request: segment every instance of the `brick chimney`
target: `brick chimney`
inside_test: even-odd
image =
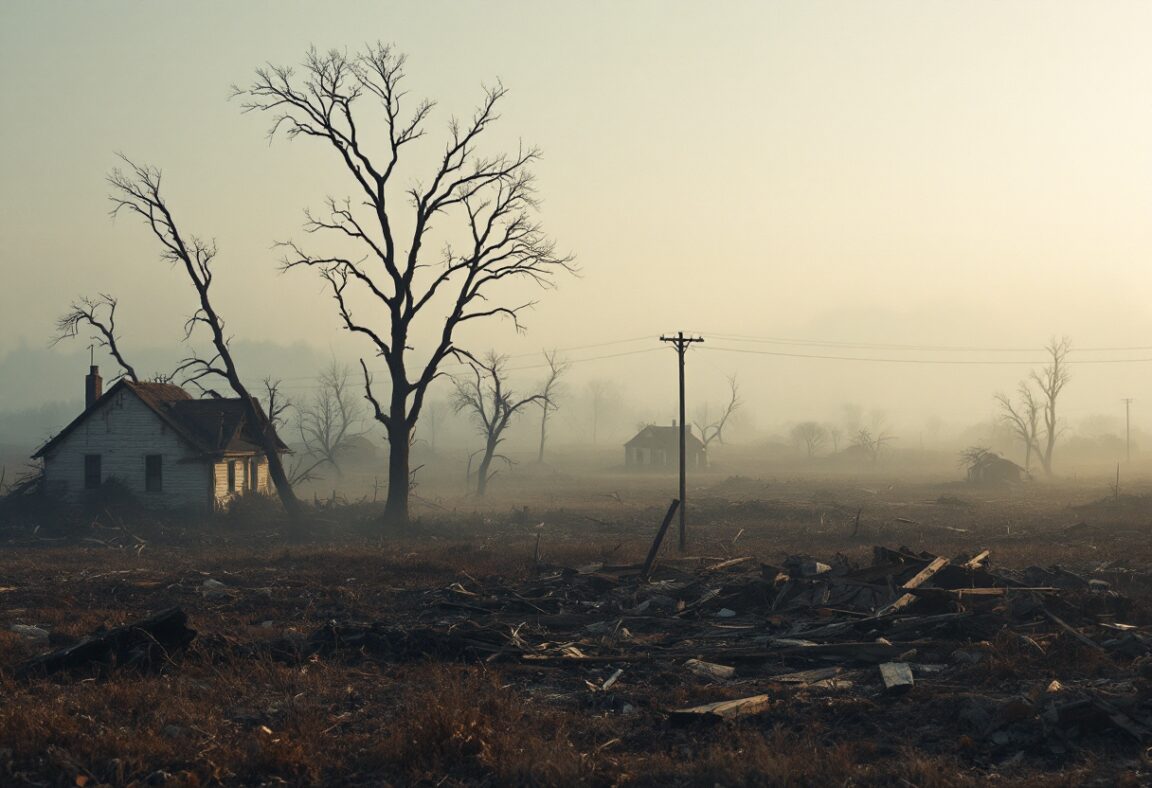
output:
[[[98,366],[92,365],[88,374],[85,378],[85,409],[90,408],[102,396],[102,379],[100,375]]]

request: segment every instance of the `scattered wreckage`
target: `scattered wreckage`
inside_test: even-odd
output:
[[[465,575],[446,587],[411,592],[413,602],[389,621],[333,620],[288,644],[267,644],[275,658],[389,662],[428,660],[479,662],[529,674],[534,682],[580,682],[584,692],[617,699],[614,710],[629,714],[639,706],[675,725],[718,720],[769,719],[800,692],[810,698],[862,698],[882,704],[920,704],[947,718],[942,722],[1007,754],[1041,746],[1051,753],[1067,752],[1082,733],[1113,730],[1141,746],[1152,744],[1152,628],[1143,623],[1146,613],[1102,578],[1082,576],[1061,568],[993,569],[988,549],[950,558],[903,548],[874,547],[871,565],[859,566],[839,555],[825,561],[798,555],[772,566],[747,555],[728,558],[664,558],[659,563],[537,568],[532,578],[517,583]],[[31,660],[12,672],[17,678],[125,669],[170,669],[195,636],[181,610],[171,610]],[[692,703],[661,702],[661,687],[691,688]]]

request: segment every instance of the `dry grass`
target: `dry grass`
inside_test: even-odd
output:
[[[640,560],[666,504],[665,486],[657,478],[615,490],[620,500],[562,483],[516,503],[487,501],[483,509],[429,514],[412,531],[384,536],[361,522],[323,525],[323,535],[311,544],[281,545],[274,523],[181,524],[154,528],[142,553],[77,541],[37,542],[25,531],[9,529],[0,569],[0,783],[9,784],[366,785],[887,785],[954,786],[994,783],[1028,785],[1136,784],[1149,778],[1136,747],[1115,737],[1088,738],[1062,755],[1030,750],[1015,766],[1000,766],[1014,753],[989,750],[975,732],[959,733],[951,723],[972,702],[966,694],[1007,687],[1024,698],[1055,677],[1110,675],[1111,661],[1070,641],[1041,656],[1009,632],[992,637],[989,661],[967,672],[968,688],[922,689],[896,700],[768,687],[777,697],[766,712],[736,725],[672,726],[666,708],[763,691],[761,684],[685,684],[677,666],[655,666],[641,678],[627,673],[613,693],[590,693],[584,679],[600,682],[608,673],[600,666],[579,671],[430,661],[385,665],[357,659],[300,658],[299,640],[330,619],[376,621],[413,616],[422,610],[423,592],[469,577],[529,577],[538,532],[545,562],[564,565]],[[693,492],[693,553],[714,556],[751,555],[770,563],[797,552],[867,563],[875,542],[950,554],[989,546],[1001,565],[1088,568],[1109,560],[1138,570],[1152,566],[1152,547],[1142,535],[1151,518],[1138,506],[1070,508],[1102,497],[1092,488],[996,495],[948,486],[861,483],[827,480],[765,483],[721,480]],[[188,652],[158,674],[14,681],[10,668],[44,648],[7,631],[13,623],[44,625],[62,642],[172,606],[183,607],[200,635]],[[227,597],[206,598],[200,588],[208,576],[230,587]],[[862,509],[860,533],[851,535],[856,510]],[[968,504],[936,503],[941,496],[967,499]],[[1079,520],[1090,527],[1066,533]]]

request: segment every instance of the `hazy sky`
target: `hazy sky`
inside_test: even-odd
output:
[[[902,413],[991,414],[991,392],[1014,387],[1049,335],[1067,334],[1079,348],[1152,346],[1152,5],[1144,2],[857,2],[335,2],[8,2],[0,5],[0,254],[0,352],[48,341],[54,319],[76,295],[106,291],[119,295],[125,345],[176,343],[192,296],[177,273],[161,263],[142,225],[108,218],[105,179],[118,151],[164,169],[167,198],[186,227],[219,243],[218,302],[235,334],[251,340],[306,341],[350,357],[369,350],[342,332],[318,281],[306,273],[278,275],[273,241],[300,237],[302,209],[351,190],[326,150],[312,144],[265,139],[269,118],[242,114],[228,90],[264,62],[297,63],[309,45],[355,49],[366,41],[393,42],[409,55],[409,90],[438,100],[425,150],[435,154],[449,115],[470,113],[484,84],[500,79],[510,90],[494,145],[514,145],[520,137],[546,152],[538,171],[545,227],[582,265],[582,275],[543,295],[523,337],[497,324],[470,339],[512,353],[648,338],[570,352],[572,359],[657,347],[656,335],[683,327],[709,339],[691,359],[696,398],[721,396],[725,374],[740,372],[748,399],[766,411],[821,418],[847,400]],[[1151,363],[1078,365],[1067,399],[1070,415],[1119,410],[1119,397],[1135,396],[1137,420]],[[578,364],[579,377],[614,377],[637,391],[675,386],[673,355],[658,351]],[[817,355],[1024,363],[944,365],[856,362],[763,355],[764,351]],[[988,348],[970,352],[754,343],[737,338]],[[1079,351],[1076,361],[1152,358],[1150,351]]]

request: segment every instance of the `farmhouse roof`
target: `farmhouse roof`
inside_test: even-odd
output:
[[[96,411],[100,404],[109,401],[118,392],[126,390],[131,392],[169,427],[195,449],[204,455],[219,455],[229,453],[252,453],[261,451],[259,426],[250,424],[245,414],[244,404],[240,398],[195,399],[181,387],[165,383],[135,382],[122,378],[96,401],[92,407],[86,409],[32,456],[39,457],[49,453],[68,435]],[[255,402],[261,425],[268,421],[259,404]],[[287,451],[287,447],[277,437],[276,441],[280,451]]]
[[[625,447],[664,449],[668,448],[677,449],[679,444],[679,427],[675,426],[646,425],[639,433],[626,443]],[[703,443],[693,432],[689,425],[686,437],[686,448],[691,451],[702,450],[706,447]]]
[[[1026,473],[1026,468],[1016,463],[993,452],[988,452],[978,457],[971,467],[973,468],[1006,467],[1012,467]]]

